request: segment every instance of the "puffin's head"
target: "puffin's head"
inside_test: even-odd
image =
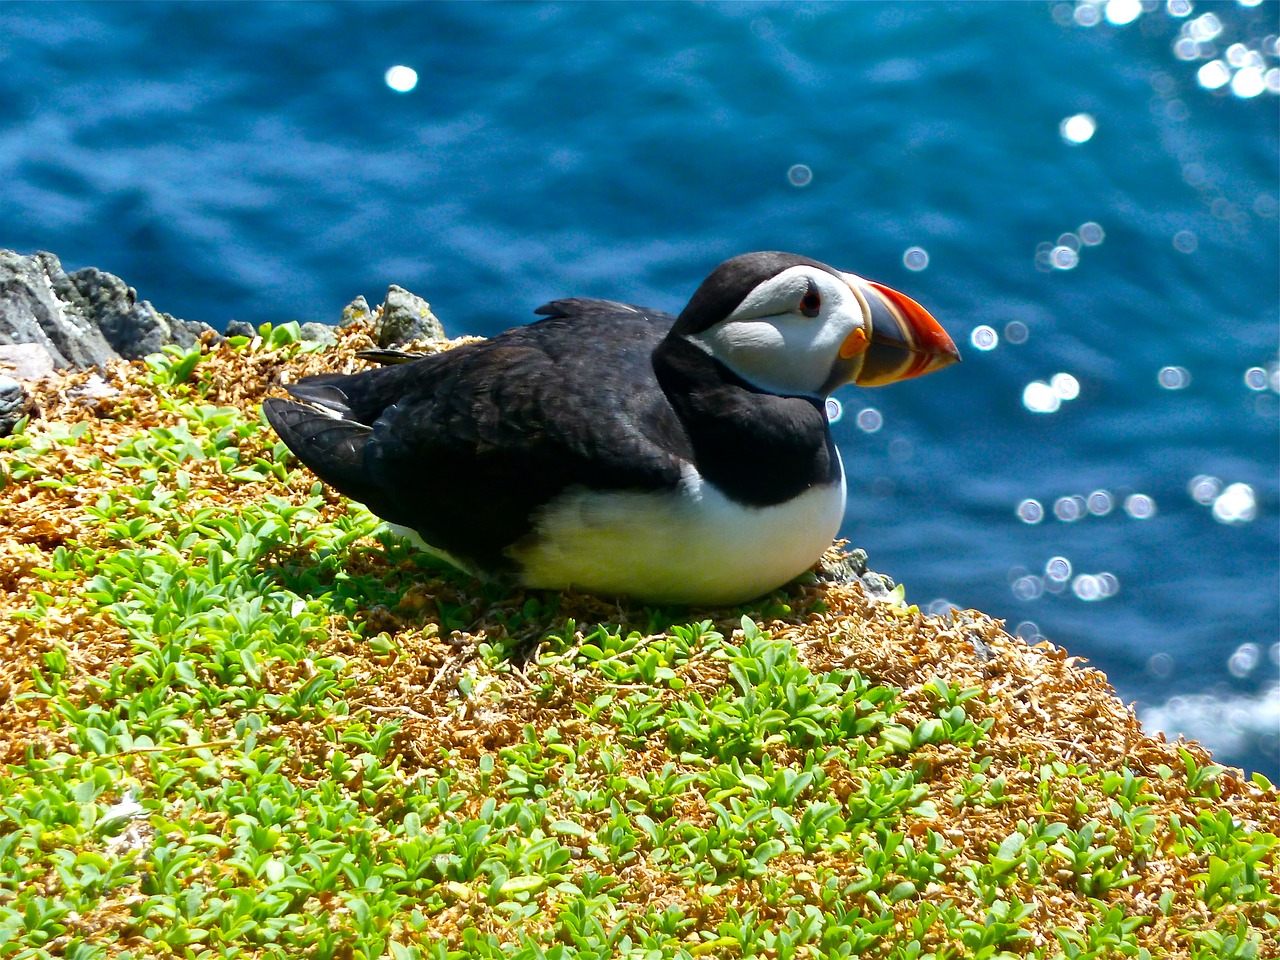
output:
[[[742,254],[721,264],[700,286],[678,318],[670,334],[691,340],[749,383],[774,394],[823,397],[844,384],[876,386],[924,374],[961,360],[953,341],[931,315],[914,300],[891,289],[802,256],[778,252]]]

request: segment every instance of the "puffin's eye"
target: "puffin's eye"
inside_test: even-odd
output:
[[[808,282],[808,288],[800,302],[800,311],[804,316],[812,318],[818,316],[821,305],[821,298],[815,283],[810,279]]]

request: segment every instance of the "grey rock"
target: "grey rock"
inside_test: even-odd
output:
[[[232,320],[228,322],[225,332],[227,338],[241,336],[252,338],[258,335],[258,331],[250,322],[239,320]]]
[[[300,325],[300,334],[303,340],[311,341],[326,344],[332,344],[336,342],[336,335],[333,327],[327,324],[316,322],[308,322]]]
[[[969,638],[973,646],[976,657],[981,663],[987,663],[995,659],[997,655],[994,647],[977,634],[972,634]]]
[[[9,436],[18,420],[30,410],[32,401],[21,383],[10,376],[0,374],[0,437]]]
[[[37,343],[16,343],[14,344],[0,344],[0,373],[7,374],[19,380],[36,381],[52,375],[56,368],[54,358],[47,348]]]
[[[0,344],[36,344],[47,350],[57,368],[77,367],[82,368],[103,364],[118,356],[91,318],[83,297],[77,294],[68,299],[68,293],[75,290],[56,256],[42,252],[28,257],[10,250],[0,250]]]
[[[859,580],[868,571],[866,551],[859,549],[854,549],[841,556],[839,560],[833,562],[823,559],[818,568],[817,575],[820,580],[831,583],[848,584]]]
[[[93,319],[110,345],[119,355],[128,359],[140,359],[171,343],[183,348],[194,347],[203,333],[212,329],[204,323],[181,320],[155,310],[149,301],[139,301],[135,290],[117,277],[93,267],[87,267],[66,276],[71,288],[65,291],[65,298],[70,302],[77,293],[87,305],[87,315]]]
[[[135,290],[113,275],[90,266],[67,275],[57,257],[44,251],[28,257],[9,250],[0,250],[0,344],[35,344],[47,350],[56,368],[101,366],[120,357],[137,360],[170,344],[191,348],[211,328],[204,323],[182,320],[155,310],[147,300],[139,301]]]
[[[868,597],[875,600],[884,600],[888,598],[894,587],[894,582],[889,576],[869,571],[861,575],[860,580]]]
[[[346,328],[357,322],[367,319],[371,316],[372,311],[365,297],[361,295],[357,297],[343,309],[339,327]]]
[[[428,302],[393,283],[388,290],[376,334],[377,343],[383,348],[397,347],[414,340],[445,340],[443,327],[431,311]]]

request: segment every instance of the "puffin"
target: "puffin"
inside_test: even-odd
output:
[[[290,450],[325,483],[361,503],[424,549],[468,574],[525,588],[578,591],[657,604],[713,606],[747,602],[787,583],[817,563],[838,532],[845,511],[846,475],[829,427],[825,398],[842,385],[878,386],[926,374],[959,361],[958,349],[939,323],[918,302],[895,290],[804,256],[773,251],[742,254],[722,263],[702,282],[679,315],[616,301],[580,298],[554,300],[534,311],[543,319],[438,354],[371,353],[383,365],[360,373],[307,376],[263,404],[266,419]]]

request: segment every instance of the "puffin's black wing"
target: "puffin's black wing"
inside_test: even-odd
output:
[[[548,318],[479,343],[357,374],[313,376],[287,388],[301,403],[276,398],[263,403],[267,418],[293,452],[325,481],[386,519],[416,529],[430,544],[494,572],[510,565],[502,550],[530,532],[535,511],[570,487],[649,490],[676,486],[691,451],[686,436],[657,383],[651,353],[675,320],[669,315],[609,301],[576,299],[556,301],[538,310]]]

